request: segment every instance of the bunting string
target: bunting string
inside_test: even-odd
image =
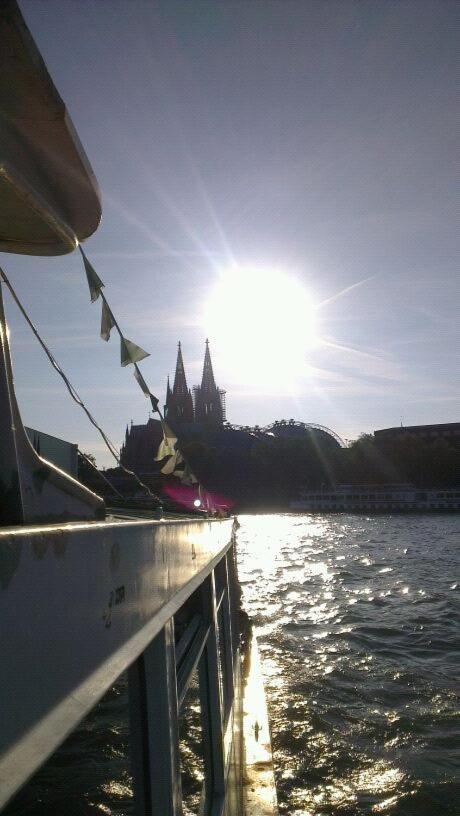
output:
[[[124,367],[133,363],[134,369],[134,376],[144,395],[150,399],[153,411],[159,414],[163,432],[163,439],[157,452],[156,461],[161,461],[167,457],[168,459],[160,471],[165,475],[173,475],[179,478],[183,484],[198,484],[198,481],[192,472],[190,466],[177,447],[178,439],[165,421],[159,407],[159,401],[151,392],[137,364],[143,359],[151,355],[138,345],[124,336],[102,290],[105,285],[87,257],[81,245],[78,245],[82,256],[92,303],[100,297],[102,301],[101,328],[100,335],[103,340],[108,341],[113,328],[118,332],[120,339],[120,364]]]
[[[137,474],[133,471],[127,468],[122,464],[116,447],[94,418],[79,395],[77,391],[67,377],[63,370],[39,333],[19,299],[3,268],[0,267],[0,277],[6,285],[12,297],[36,338],[43,349],[53,367],[63,380],[69,393],[72,398],[80,407],[84,411],[92,425],[97,429],[101,436],[109,451],[119,466],[126,474],[134,478],[139,485],[143,489],[154,499],[159,501],[159,497],[154,494],[147,485],[143,483]]]
[[[181,452],[177,447],[178,439],[163,417],[161,417],[161,422],[163,434],[163,439],[159,446],[155,461],[161,461],[167,457],[167,462],[162,466],[161,471],[164,475],[172,475],[178,477],[182,483],[191,486],[198,483],[198,479],[193,474],[190,466]]]
[[[134,365],[134,376],[144,396],[149,397],[153,412],[159,415],[163,432],[163,439],[159,447],[155,461],[159,462],[167,458],[167,462],[161,467],[161,472],[166,476],[175,476],[180,479],[183,484],[191,485],[199,483],[183,455],[177,447],[178,439],[165,421],[159,407],[159,401],[150,390],[137,364],[146,357],[150,357],[149,353],[132,341],[125,337],[112,311],[102,290],[105,285],[84,252],[83,247],[79,244],[80,251],[85,269],[92,304],[100,297],[102,301],[101,328],[101,338],[107,342],[110,338],[110,332],[114,329],[118,332],[120,339],[120,362],[122,366]]]
[[[86,462],[110,488],[119,498],[123,499],[124,497],[123,495],[110,481],[97,467],[91,459],[85,454],[82,451],[78,450],[79,455],[83,458]]]
[[[95,302],[98,298],[104,285],[104,284],[96,272],[79,243],[79,248],[82,256],[90,292],[91,302]]]
[[[139,361],[151,355],[132,341],[125,337],[112,311],[102,290],[105,285],[87,257],[80,243],[79,248],[83,261],[90,294],[91,302],[95,302],[100,296],[102,301],[101,328],[99,336],[108,343],[113,327],[117,332],[120,338],[120,360],[122,368],[133,363],[134,366],[134,376],[145,396],[150,398],[153,412],[157,412],[159,401],[151,392],[137,365]]]

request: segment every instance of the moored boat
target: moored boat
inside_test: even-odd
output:
[[[311,489],[307,488],[301,491],[298,499],[290,503],[290,509],[295,511],[312,512],[414,512],[437,511],[460,511],[460,491],[455,488],[418,488],[410,484],[346,485],[337,485],[333,488]]]

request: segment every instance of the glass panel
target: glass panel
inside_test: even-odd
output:
[[[133,797],[129,749],[129,709],[127,675],[123,674],[115,684],[68,738],[2,812],[2,816],[49,816],[53,814],[64,814],[68,816],[106,816],[130,816],[133,812]]]
[[[218,639],[219,669],[219,673],[221,681],[221,694],[223,718],[224,725],[228,719],[232,703],[233,691],[233,679],[231,655],[231,645],[227,640],[225,636],[224,619],[224,604],[227,604],[227,598],[225,597],[218,613],[218,625],[217,629]]]
[[[193,674],[181,711],[179,719],[179,746],[181,769],[183,805],[183,816],[197,816],[201,814],[204,800],[204,777],[205,779],[203,737],[201,719],[201,710],[199,696],[199,685],[198,668]]]

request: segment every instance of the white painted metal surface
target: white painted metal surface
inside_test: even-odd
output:
[[[16,0],[3,0],[0,4],[0,38],[3,46],[0,52],[0,201],[2,207],[0,241],[0,251],[34,255],[58,255],[73,251],[79,242],[92,234],[100,223],[101,207],[98,185],[65,106],[56,89],[22,16]]]
[[[0,638],[2,645],[0,715],[0,806],[6,802],[94,705],[114,681],[146,648],[193,591],[203,583],[231,545],[231,521],[198,520],[194,521],[80,523],[27,528],[13,527],[0,529]]]

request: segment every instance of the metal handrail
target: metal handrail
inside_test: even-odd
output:
[[[141,521],[75,523],[42,527],[13,527],[0,529],[0,544],[9,560],[1,576],[8,581],[0,595],[0,632],[4,657],[0,668],[4,719],[0,742],[0,809],[87,714],[123,671],[128,668],[136,813],[140,816],[153,812],[168,816],[179,816],[181,809],[178,719],[192,676],[198,667],[205,760],[207,813],[212,813],[226,794],[229,756],[224,734],[235,697],[238,642],[234,639],[236,586],[235,559],[231,520]],[[175,644],[174,616],[184,621],[185,629]],[[17,677],[24,686],[18,696]],[[71,650],[67,633],[72,632]]]

